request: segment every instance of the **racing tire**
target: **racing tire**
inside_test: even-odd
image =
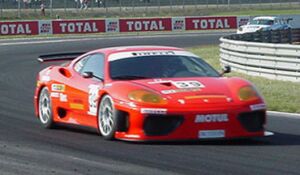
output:
[[[115,109],[114,104],[112,98],[108,95],[104,95],[102,99],[98,108],[98,128],[100,133],[104,139],[109,140],[113,140],[118,127],[118,122],[117,118],[118,114],[118,110]]]
[[[44,87],[41,91],[39,95],[38,105],[39,119],[43,127],[46,128],[51,129],[49,128],[54,128],[53,114],[51,98],[50,99],[49,91],[47,87]]]

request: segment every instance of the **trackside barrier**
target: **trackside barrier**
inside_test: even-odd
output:
[[[28,21],[20,21],[4,22],[0,22],[0,35],[41,35],[48,34],[46,35],[59,34],[77,34],[100,33],[108,33],[131,32],[146,32],[169,31],[184,31],[209,30],[236,29],[238,24],[240,23],[238,18],[235,16],[217,16],[203,17],[183,17],[161,18],[136,18],[114,19],[103,19],[71,20],[50,20]]]
[[[224,38],[221,38],[220,51],[220,58],[221,64],[226,65],[230,65],[232,69],[237,71],[251,75],[265,77],[271,79],[284,80],[296,82],[300,82],[300,45],[282,44],[262,43],[242,41],[238,41]]]

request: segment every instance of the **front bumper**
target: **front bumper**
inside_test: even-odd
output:
[[[267,136],[264,127],[266,120],[266,110],[251,111],[248,106],[241,107],[212,109],[198,110],[200,109],[169,109],[163,114],[145,114],[140,112],[142,108],[137,108],[126,111],[128,114],[128,127],[126,131],[116,132],[115,137],[117,139],[137,141],[158,141],[162,140],[166,141],[170,140],[188,140],[211,139],[218,139],[223,138],[228,139],[250,137],[258,137]],[[197,116],[203,117],[207,117],[207,120],[197,121]],[[218,118],[218,116],[226,116],[227,119]]]

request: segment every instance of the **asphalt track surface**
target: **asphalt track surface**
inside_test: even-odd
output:
[[[33,112],[33,93],[35,85],[35,79],[37,72],[46,66],[36,62],[37,55],[48,53],[68,51],[82,51],[111,46],[157,44],[184,47],[207,44],[216,44],[221,34],[207,34],[203,34],[179,36],[141,37],[126,37],[115,39],[110,38],[78,41],[43,43],[28,44],[28,43],[8,45],[0,42],[0,138],[0,175],[31,175],[58,174],[65,175],[88,174],[151,174],[243,174],[260,174],[275,175],[300,174],[300,119],[287,117],[279,115],[269,116],[267,129],[274,132],[276,136],[247,140],[217,141],[180,142],[154,143],[132,143],[121,141],[105,141],[91,130],[70,127],[53,130],[46,130],[41,127]]]

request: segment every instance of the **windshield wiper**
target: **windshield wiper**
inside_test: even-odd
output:
[[[112,77],[112,79],[121,80],[129,80],[144,79],[148,79],[153,77],[138,76],[136,75],[119,75],[121,76],[116,76]]]

